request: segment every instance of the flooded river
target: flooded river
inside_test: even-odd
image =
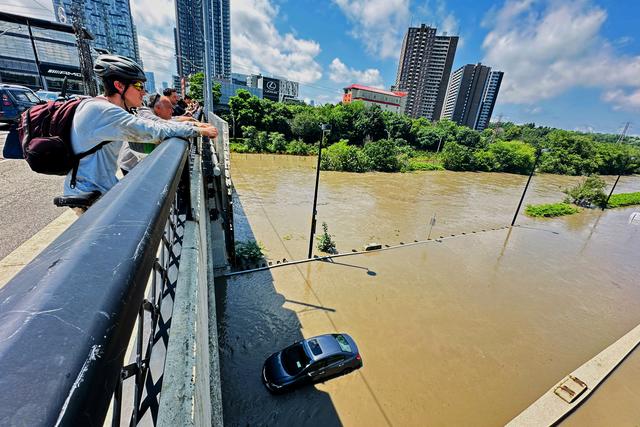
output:
[[[327,223],[342,254],[372,242],[403,246],[372,253],[352,255],[230,277],[217,281],[224,416],[226,425],[501,425],[513,418],[559,380],[640,323],[640,265],[636,260],[640,245],[640,227],[628,225],[628,216],[638,207],[605,211],[586,211],[570,217],[547,220],[518,217],[519,228],[507,229],[527,177],[505,174],[434,172],[403,174],[321,172],[317,221]],[[262,155],[237,155],[232,158],[232,174],[236,192],[236,240],[260,240],[272,262],[306,258],[315,172],[313,158]],[[259,381],[264,358],[298,339],[338,331],[351,334],[359,345],[365,366],[356,373],[282,396],[271,396]],[[605,414],[618,425],[640,417],[633,389],[614,375],[605,385],[615,397],[616,411],[607,410],[607,400],[595,393],[593,413]],[[562,189],[577,182],[578,178],[543,175],[534,177],[525,203],[557,202],[563,198]],[[640,191],[640,177],[622,177],[617,192]],[[623,367],[636,385],[640,377],[640,369],[625,366],[640,358],[632,355]],[[439,239],[410,245],[430,235]],[[436,221],[431,232],[429,222],[435,213]],[[593,419],[576,412],[577,419]]]

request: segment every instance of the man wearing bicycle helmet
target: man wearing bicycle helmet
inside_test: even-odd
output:
[[[107,141],[111,141],[95,152],[81,159],[78,168],[75,187],[71,187],[71,172],[66,176],[64,187],[64,195],[71,195],[99,190],[103,195],[119,181],[116,177],[118,154],[123,142],[159,143],[168,138],[175,137],[189,138],[197,135],[217,137],[217,130],[213,127],[194,127],[170,122],[146,120],[132,114],[130,110],[141,106],[145,92],[144,85],[146,78],[142,68],[134,61],[126,57],[115,55],[100,55],[96,60],[93,71],[102,81],[104,88],[104,94],[95,98],[89,98],[80,103],[76,109],[71,128],[71,142],[74,152],[79,153],[85,152]]]

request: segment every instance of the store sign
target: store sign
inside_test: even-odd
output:
[[[42,75],[56,77],[71,77],[81,79],[82,76],[78,67],[72,67],[56,64],[52,64],[40,63],[40,72]]]
[[[263,97],[270,100],[275,101],[279,101],[280,89],[280,81],[275,79],[263,77]]]

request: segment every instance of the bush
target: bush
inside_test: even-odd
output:
[[[579,206],[590,208],[596,206],[603,207],[607,197],[604,191],[606,184],[604,180],[596,176],[590,176],[580,183],[573,187],[562,191],[568,196],[565,199],[565,203],[573,203]]]
[[[469,148],[452,141],[448,141],[445,145],[441,156],[443,165],[445,169],[459,171],[464,171],[475,170],[474,151]]]
[[[613,194],[609,200],[607,207],[612,208],[634,205],[640,205],[640,192],[636,192],[634,193],[627,193]]]
[[[288,143],[285,150],[287,154],[294,155],[308,156],[312,151],[310,146],[301,140],[293,140]]]
[[[499,170],[499,164],[497,161],[493,152],[486,150],[478,150],[473,152],[473,170],[488,171],[486,172],[492,171]]]
[[[430,161],[426,161],[420,158],[411,158],[408,162],[408,170],[415,171],[428,171],[445,170],[441,163],[438,163]]]
[[[262,245],[254,240],[250,240],[245,242],[240,241],[235,243],[235,254],[237,259],[242,262],[255,263],[261,260],[264,256],[263,249]]]
[[[357,172],[365,172],[370,169],[368,159],[362,151],[357,147],[348,145],[346,140],[342,140],[330,146],[322,152],[321,161],[321,169],[326,170]]]
[[[363,149],[363,153],[367,158],[371,169],[384,172],[394,172],[400,170],[400,163],[398,159],[400,152],[395,142],[387,139],[366,143]]]
[[[249,150],[245,143],[237,142],[233,142],[229,144],[229,147],[231,152],[244,153],[249,152]]]
[[[326,222],[322,223],[323,230],[323,234],[316,237],[318,241],[317,245],[317,249],[323,252],[332,254],[336,252],[336,247],[335,242],[332,240],[332,236],[328,232],[328,226]]]
[[[527,205],[525,210],[525,214],[532,217],[554,217],[573,214],[579,211],[579,209],[571,204],[563,203],[554,203],[550,204],[532,205]]]
[[[492,154],[496,164],[492,170],[511,173],[528,174],[533,166],[535,159],[535,149],[529,145],[519,141],[499,141],[489,145],[488,151]]]
[[[267,147],[268,151],[274,153],[284,153],[287,149],[287,143],[285,138],[283,134],[276,132],[271,132],[268,136],[269,143]]]

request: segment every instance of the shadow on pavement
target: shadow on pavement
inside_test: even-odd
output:
[[[263,363],[269,355],[303,338],[300,322],[295,312],[282,306],[288,300],[276,291],[271,271],[267,270],[225,278],[218,278],[215,283],[222,385],[223,411],[225,425],[311,425],[334,426],[342,425],[330,396],[312,386],[307,386],[287,394],[276,396],[270,394],[262,383],[261,378]],[[235,228],[242,231],[243,239],[255,239],[246,218],[240,200],[236,197],[234,201]],[[313,309],[334,310],[326,307],[309,307]]]

